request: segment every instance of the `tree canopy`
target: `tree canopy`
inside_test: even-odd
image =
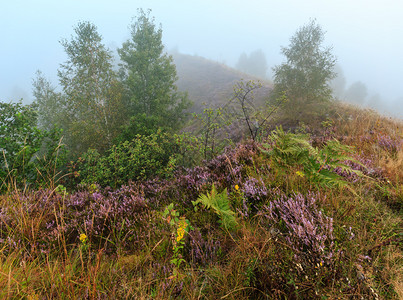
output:
[[[102,42],[102,38],[98,32],[96,26],[89,22],[79,22],[75,29],[75,35],[69,40],[62,40],[62,44],[68,57],[67,61],[59,67],[58,76],[64,94],[61,104],[64,108],[66,133],[70,144],[74,146],[74,151],[79,153],[85,151],[89,148],[95,148],[100,151],[104,151],[111,145],[121,123],[123,110],[117,74],[113,69],[112,55]]]
[[[180,125],[184,118],[184,109],[190,105],[186,95],[178,92],[175,83],[177,80],[176,68],[173,62],[173,58],[164,52],[164,47],[162,43],[162,29],[157,27],[154,22],[154,18],[150,18],[150,11],[145,12],[140,9],[137,17],[131,27],[131,36],[122,46],[118,51],[122,62],[120,73],[125,90],[125,95],[128,108],[136,123],[146,123],[153,127],[176,128]]]
[[[38,123],[39,127],[45,129],[49,130],[54,128],[55,126],[62,127],[63,106],[61,93],[56,92],[56,88],[45,78],[41,71],[37,71],[36,77],[33,81],[33,91],[34,101],[37,107],[38,113]]]
[[[41,128],[48,129],[58,127],[63,129],[64,139],[73,157],[80,155],[91,148],[103,153],[114,144],[126,140],[130,140],[138,134],[152,134],[159,128],[167,130],[177,130],[186,118],[185,110],[190,104],[186,94],[178,92],[175,84],[177,80],[176,69],[172,57],[165,52],[162,42],[162,28],[155,25],[154,18],[150,17],[150,11],[140,10],[132,25],[130,37],[118,51],[121,61],[119,72],[115,70],[115,65],[112,52],[104,45],[95,25],[89,22],[79,22],[74,29],[74,33],[69,40],[64,38],[61,42],[68,59],[59,67],[58,76],[61,89],[60,93],[38,70],[37,76],[33,83],[33,91],[39,115],[38,122]]]
[[[282,47],[281,53],[286,57],[286,61],[278,66],[274,67],[274,80],[275,86],[272,97],[276,98],[285,93],[289,101],[287,107],[290,110],[301,110],[304,108],[312,108],[312,104],[317,106],[332,99],[332,91],[329,85],[331,79],[333,79],[336,75],[333,69],[337,60],[332,53],[332,47],[322,47],[324,39],[324,33],[321,27],[317,24],[314,19],[307,24],[303,26],[292,36],[288,47]]]

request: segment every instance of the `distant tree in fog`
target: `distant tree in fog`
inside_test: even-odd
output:
[[[268,66],[267,61],[265,55],[261,49],[251,52],[249,56],[244,52],[241,54],[236,65],[236,68],[241,71],[248,74],[264,79],[266,78]]]
[[[362,105],[364,104],[368,95],[368,93],[367,86],[363,83],[359,81],[358,81],[354,83],[350,85],[350,86],[346,91],[345,95],[345,99],[349,102],[357,104]]]
[[[248,57],[246,53],[244,52],[242,52],[235,67],[239,70],[246,73],[248,72]]]
[[[315,111],[321,108],[324,104],[332,99],[332,90],[330,86],[330,82],[336,75],[334,68],[336,60],[331,47],[323,47],[324,33],[321,27],[313,20],[299,29],[290,39],[290,43],[288,47],[282,47],[281,51],[286,58],[286,62],[273,68],[275,85],[271,96],[273,100],[277,99],[285,94],[289,101],[285,106],[285,110],[296,120],[303,115],[306,118]]]
[[[367,103],[370,108],[375,109],[377,110],[382,109],[382,105],[383,105],[381,97],[378,93],[377,93],[368,98],[368,103]]]
[[[392,102],[391,107],[391,112],[396,116],[403,119],[403,97],[399,97],[401,98],[398,98],[394,101]]]
[[[330,83],[330,87],[332,88],[333,92],[333,96],[337,99],[341,100],[344,98],[346,86],[346,79],[343,70],[339,64],[335,64],[334,71],[336,74],[335,78],[332,79]]]
[[[36,104],[38,112],[38,122],[39,127],[43,129],[50,130],[56,126],[61,127],[63,126],[63,111],[64,105],[63,100],[61,94],[56,92],[56,88],[45,78],[41,71],[36,71],[36,77],[33,81],[33,89],[34,103]]]
[[[266,77],[268,66],[265,55],[262,50],[261,51],[260,49],[253,52],[249,55],[249,60],[251,67],[251,74],[261,78],[266,78]]]

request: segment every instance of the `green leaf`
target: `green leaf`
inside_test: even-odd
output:
[[[227,229],[233,229],[237,226],[237,222],[235,217],[235,213],[230,209],[230,205],[227,194],[227,189],[220,193],[217,193],[216,189],[214,184],[213,184],[211,192],[207,194],[203,194],[199,196],[198,201],[192,202],[194,206],[200,203],[205,206],[209,209],[212,208],[215,213],[220,217],[220,221],[223,227]]]

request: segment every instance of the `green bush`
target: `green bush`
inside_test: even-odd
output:
[[[176,162],[180,155],[178,140],[168,133],[164,133],[159,130],[155,133],[147,136],[141,135],[137,135],[130,141],[125,141],[113,146],[103,155],[99,154],[96,150],[90,149],[71,166],[72,176],[77,178],[73,180],[73,183],[80,183],[86,185],[90,185],[96,183],[104,187],[109,186],[115,188],[127,183],[131,180],[145,180],[153,177],[166,178],[171,176],[177,164]]]
[[[60,150],[63,146],[59,144],[61,133],[58,129],[48,131],[37,128],[37,113],[34,105],[24,105],[21,103],[6,103],[0,102],[0,187],[0,191],[4,191],[11,184],[15,187],[22,188],[28,185],[43,186],[55,181],[57,170],[63,162],[61,160]]]

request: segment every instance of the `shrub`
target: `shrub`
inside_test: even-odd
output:
[[[317,264],[331,264],[335,256],[333,240],[333,219],[325,215],[316,205],[316,199],[321,195],[315,194],[309,194],[306,196],[299,194],[294,194],[289,197],[282,196],[278,199],[271,202],[263,209],[263,215],[273,222],[273,226],[279,230],[285,236],[285,240],[295,252],[295,258],[300,261],[313,267]]]
[[[122,249],[127,250],[140,249],[145,246],[145,241],[153,235],[151,227],[158,224],[158,216],[147,206],[147,201],[135,186],[124,186],[115,191],[107,190],[99,190],[96,186],[93,191],[82,191],[71,194],[59,191],[42,190],[35,192],[9,194],[8,204],[0,208],[0,247],[6,253],[12,249],[20,249],[29,253],[34,256],[42,253],[59,252],[65,248],[80,242],[80,235],[85,234],[90,244],[96,247],[103,247],[107,253],[115,252]],[[153,219],[153,225],[149,222]]]
[[[61,133],[57,128],[50,131],[42,130],[36,127],[37,121],[37,114],[34,105],[24,105],[20,103],[0,103],[0,192],[5,190],[9,184],[16,185],[13,187],[22,188],[26,185],[32,185],[36,187],[47,184],[54,181],[57,171],[64,162],[64,145],[60,144]]]
[[[133,140],[123,142],[112,147],[106,154],[102,155],[95,150],[91,149],[86,152],[76,163],[71,165],[73,183],[80,183],[86,185],[96,183],[102,186],[118,187],[132,180],[144,180],[154,177],[167,178],[171,176],[176,166],[178,155],[179,144],[171,135],[159,131],[148,136],[137,135]]]

